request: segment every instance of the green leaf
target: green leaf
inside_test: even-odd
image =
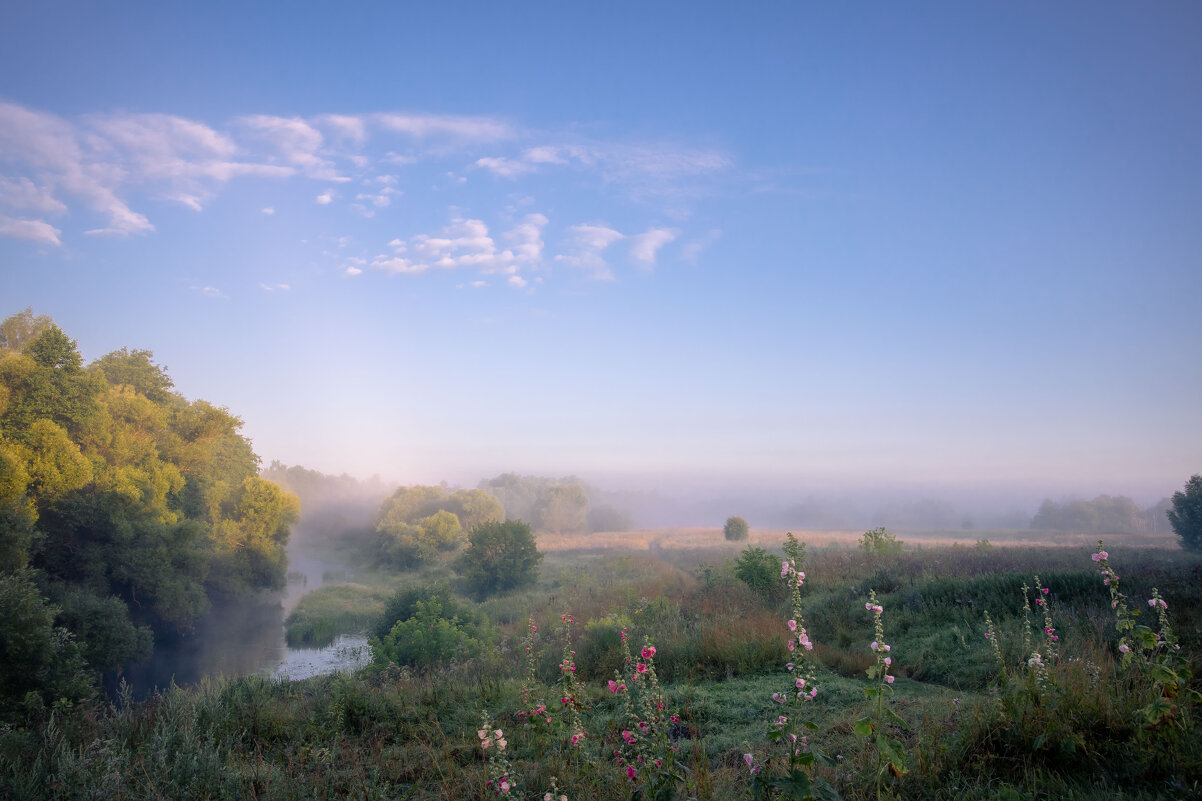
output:
[[[855,734],[861,736],[871,736],[875,728],[875,722],[869,717],[865,717],[856,721],[853,728]]]
[[[814,788],[813,793],[814,797],[823,801],[842,801],[841,797],[834,787],[820,777],[814,778]]]
[[[905,720],[898,715],[892,708],[886,707],[885,710],[885,714],[887,718],[904,728],[909,728]]]
[[[1046,740],[1046,733],[1040,733],[1035,739],[1033,743],[1033,750],[1040,750],[1043,746]]]

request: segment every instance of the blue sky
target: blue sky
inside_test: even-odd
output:
[[[87,359],[123,346],[152,349],[185,394],[225,405],[241,416],[260,456],[334,472],[470,484],[495,472],[577,473],[613,485],[768,485],[791,495],[861,486],[1163,496],[1202,469],[1202,314],[1202,8],[1195,3],[765,4],[672,3],[210,4],[5,4],[0,21],[0,315],[33,306],[77,338]]]

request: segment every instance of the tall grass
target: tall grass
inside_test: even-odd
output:
[[[174,688],[145,700],[56,709],[24,727],[0,725],[0,798],[173,798],[492,798],[476,730],[482,715],[509,734],[509,758],[530,789],[546,786],[552,775],[569,799],[626,799],[633,789],[609,768],[622,710],[605,684],[622,661],[617,629],[626,625],[636,645],[646,636],[656,645],[655,665],[669,707],[680,712],[668,740],[686,770],[685,791],[702,799],[750,799],[751,785],[741,754],[766,747],[765,725],[785,654],[780,625],[790,611],[765,601],[735,579],[728,561],[739,551],[719,546],[625,553],[550,554],[536,587],[478,605],[498,637],[480,656],[423,672],[395,666],[292,682],[253,677]],[[1116,669],[1114,623],[1108,597],[1086,549],[908,548],[888,561],[847,549],[810,548],[802,604],[821,672],[822,704],[814,707],[827,752],[840,758],[830,777],[847,801],[868,797],[874,757],[852,733],[852,721],[865,714],[864,670],[872,661],[873,622],[862,601],[871,589],[887,608],[896,679],[894,705],[913,726],[898,734],[911,771],[892,788],[903,797],[924,799],[1045,797],[1085,799],[1188,797],[1202,785],[1202,731],[1195,718],[1173,719],[1180,733],[1164,738],[1136,716],[1153,691],[1144,680]],[[565,610],[577,619],[574,651],[586,739],[577,753],[552,757],[519,731],[527,620],[550,633]],[[1159,586],[1197,675],[1202,584],[1198,560],[1175,552],[1112,548],[1128,596],[1141,599]],[[1033,690],[1024,668],[1020,587],[1037,572],[1048,589],[1063,656],[1048,669],[1050,689]],[[316,637],[320,621],[371,629],[384,591],[338,586],[316,592],[299,606]],[[553,699],[561,651],[548,637],[536,655],[536,680]],[[1009,676],[1000,674],[984,631],[986,609],[996,623]]]
[[[386,594],[384,590],[357,584],[345,584],[323,587],[304,595],[285,621],[285,637],[288,645],[295,648],[302,647],[318,648],[330,645],[338,635],[365,632],[374,624],[383,610]]]

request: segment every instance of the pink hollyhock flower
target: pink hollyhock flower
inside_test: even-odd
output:
[[[894,681],[894,676],[890,675],[886,675],[885,677],[885,681],[891,685]]]
[[[608,686],[611,693],[615,693],[618,691],[618,687],[617,683],[613,680],[608,680]]]
[[[649,646],[641,649],[641,654],[644,659],[648,659],[656,654],[656,650],[654,646]]]
[[[878,650],[879,643],[877,641],[873,641],[870,645],[870,649],[874,651]]]
[[[792,632],[796,631],[797,625],[796,621],[793,619],[787,620],[787,625],[790,631]]]
[[[647,665],[644,663],[636,663],[636,671],[639,673],[646,673],[648,669]]]
[[[1042,594],[1046,595],[1047,594],[1049,593],[1049,589],[1047,588],[1042,588]]]

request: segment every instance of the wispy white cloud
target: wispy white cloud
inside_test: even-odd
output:
[[[510,285],[519,288],[525,288],[528,284],[527,280],[518,275],[512,275],[506,280]]]
[[[24,219],[15,219],[0,214],[0,237],[23,239],[57,246],[61,245],[61,230],[44,221]]]
[[[595,278],[601,280],[612,280],[615,276],[601,254],[613,243],[626,237],[621,233],[605,226],[585,224],[570,227],[571,236],[566,244],[566,252],[556,256],[556,262],[585,271]]]
[[[271,206],[268,206],[261,209],[262,214],[270,216],[275,214],[275,208]]]
[[[656,264],[657,254],[660,248],[676,239],[679,235],[679,230],[675,229],[653,228],[644,233],[632,237],[631,244],[631,257],[645,267],[652,267]]]
[[[333,200],[334,195],[332,190],[328,190],[316,196],[315,202],[320,205],[329,205]]]
[[[291,286],[286,283],[269,284],[260,282],[259,286],[265,291],[270,292],[287,292],[291,290]]]
[[[521,160],[514,160],[503,157],[487,157],[478,159],[474,164],[478,167],[487,169],[500,177],[513,178],[532,171],[536,168],[533,163]]]
[[[372,115],[372,120],[383,129],[397,133],[403,133],[418,138],[426,138],[442,136],[470,142],[488,142],[510,138],[514,136],[513,128],[505,123],[489,117],[416,114],[382,113]]]
[[[529,214],[520,223],[501,235],[508,247],[500,248],[487,227],[480,219],[456,218],[437,235],[418,234],[407,240],[395,239],[388,244],[396,253],[378,257],[371,266],[392,273],[416,274],[431,269],[447,269],[470,268],[484,274],[496,273],[513,276],[522,268],[537,268],[542,256],[543,242],[540,233],[549,220],[542,214]]]
[[[702,252],[715,242],[721,237],[722,233],[721,229],[712,229],[704,235],[683,245],[681,249],[681,257],[684,261],[691,262],[696,262]]]
[[[10,179],[0,176],[0,204],[18,210],[54,214],[65,212],[68,208],[65,204],[54,197],[49,187],[37,185],[27,177],[21,177],[17,179]]]
[[[316,126],[331,132],[334,138],[348,140],[360,145],[367,139],[367,129],[365,121],[362,117],[350,115],[326,114],[315,117],[313,121]]]
[[[277,157],[312,179],[339,182],[350,181],[349,177],[339,174],[333,162],[327,158],[322,149],[324,138],[320,131],[299,117],[286,118],[268,115],[251,115],[239,119],[240,124],[255,138],[262,140],[275,151]]]
[[[210,285],[204,286],[190,286],[189,289],[205,297],[217,299],[226,299],[227,297],[222,291],[217,288]]]

